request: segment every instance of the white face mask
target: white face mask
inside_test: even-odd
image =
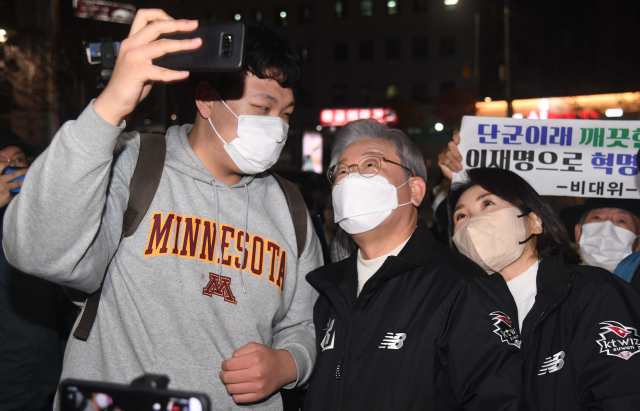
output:
[[[620,227],[616,226],[610,221],[603,222],[583,224],[579,243],[581,252],[587,263],[593,266],[601,267],[611,271],[626,257],[632,253],[632,245],[636,237],[635,233]]]
[[[364,177],[357,172],[352,173],[337,184],[332,192],[335,221],[349,234],[357,234],[369,231],[380,225],[397,207],[412,204],[411,202],[398,205],[397,189],[408,183],[411,178],[397,188],[389,183],[387,179],[379,175],[371,177]]]
[[[276,163],[287,139],[289,125],[280,117],[252,115],[243,115],[237,116],[229,107],[225,101],[220,98],[220,100],[225,106],[238,120],[237,138],[227,144],[214,127],[210,117],[208,120],[215,133],[224,142],[224,148],[236,166],[245,174],[258,174],[268,169]]]
[[[466,256],[479,265],[489,274],[500,271],[518,259],[523,253],[526,244],[534,235],[526,236],[526,229],[523,218],[526,214],[522,214],[518,208],[509,207],[491,213],[483,214],[472,217],[456,232],[452,239],[461,254]]]

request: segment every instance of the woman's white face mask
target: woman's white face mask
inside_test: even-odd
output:
[[[604,221],[602,222],[583,224],[579,242],[580,248],[582,255],[588,264],[604,268],[611,271],[625,258],[632,253],[632,246],[637,236],[632,232],[628,230],[614,225],[612,221]]]
[[[533,238],[533,233],[527,238],[525,224],[522,219],[525,215],[518,208],[508,207],[494,212],[477,215],[469,218],[453,237],[453,241],[460,252],[482,267],[489,274],[500,271],[518,259],[523,253],[526,242]]]

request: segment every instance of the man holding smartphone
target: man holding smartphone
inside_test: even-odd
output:
[[[76,121],[66,123],[40,158],[32,166],[22,192],[6,211],[5,230],[13,235],[3,240],[9,261],[27,272],[88,293],[98,290],[104,277],[101,300],[93,328],[87,340],[69,339],[62,377],[126,383],[144,373],[167,374],[171,380],[170,388],[208,393],[214,409],[231,409],[244,402],[257,409],[282,409],[278,388],[291,388],[305,384],[312,370],[316,351],[311,310],[317,295],[303,277],[322,263],[321,249],[309,220],[304,250],[298,258],[295,232],[284,194],[273,176],[263,172],[275,163],[286,138],[289,118],[294,108],[293,90],[301,78],[296,56],[287,43],[261,24],[247,24],[245,66],[240,75],[214,76],[197,87],[195,98],[198,112],[194,123],[170,128],[166,134],[166,159],[160,184],[148,211],[134,235],[121,239],[123,213],[127,207],[130,180],[141,148],[138,133],[123,133],[124,119],[149,92],[154,82],[172,82],[186,79],[190,73],[155,67],[151,61],[168,53],[198,49],[203,40],[157,40],[161,34],[195,31],[197,21],[175,20],[160,10],[140,10],[134,19],[129,37],[123,41],[110,83]]]

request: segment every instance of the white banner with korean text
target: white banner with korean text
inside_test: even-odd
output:
[[[465,116],[462,120],[459,149],[463,158],[463,168],[493,167],[511,170],[526,179],[540,195],[595,197],[639,198],[637,154],[640,147],[640,121],[556,120],[536,120]]]

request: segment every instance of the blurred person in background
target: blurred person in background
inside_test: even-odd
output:
[[[584,264],[601,267],[613,272],[619,263],[632,253],[640,250],[640,243],[638,236],[640,229],[640,200],[632,199],[600,198],[587,198],[583,205],[568,207],[561,211],[560,216],[564,222],[570,235],[570,239],[575,241],[575,248],[580,255]]]
[[[462,182],[453,184],[448,198],[451,244],[490,274],[498,273],[505,279],[518,308],[518,318],[523,344],[524,391],[529,409],[542,411],[640,409],[640,354],[640,336],[636,330],[640,325],[640,296],[631,286],[602,268],[578,265],[579,259],[570,247],[568,237],[561,220],[526,181],[511,171],[494,168],[477,168],[466,171]]]
[[[0,411],[38,411],[51,410],[55,393],[62,369],[62,360],[65,337],[65,319],[72,314],[73,307],[64,294],[61,287],[47,281],[23,273],[9,265],[3,250],[0,254]],[[22,185],[23,180],[13,181],[26,175],[28,165],[27,158],[35,155],[33,148],[8,129],[0,127],[0,220],[3,220],[7,206],[13,199]],[[12,173],[5,173],[8,167],[17,169]],[[4,235],[0,228],[0,239]],[[40,217],[31,215],[34,220]]]
[[[342,409],[361,410],[427,409],[438,410],[519,410],[521,399],[520,339],[509,317],[516,310],[504,280],[486,275],[478,266],[436,241],[425,221],[418,218],[418,209],[426,193],[426,171],[422,155],[416,145],[403,133],[370,119],[350,122],[338,132],[332,151],[328,177],[333,186],[332,192],[335,220],[357,246],[357,250],[344,260],[318,269],[307,275],[307,280],[321,293],[313,311],[316,330],[317,360],[305,403],[305,411]],[[495,332],[498,321],[504,324],[501,335]]]

